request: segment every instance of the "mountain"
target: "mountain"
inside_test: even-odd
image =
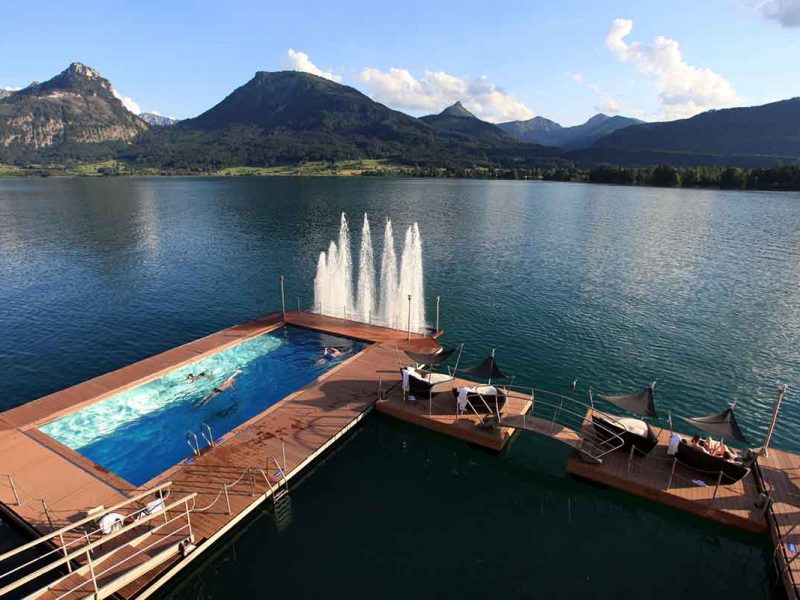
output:
[[[522,142],[546,145],[569,149],[575,149],[589,147],[597,140],[619,129],[634,125],[644,123],[641,120],[619,116],[610,116],[600,113],[592,117],[582,125],[563,127],[557,123],[539,116],[526,121],[515,121],[498,124],[500,128]]]
[[[535,135],[535,133],[547,133],[558,130],[563,129],[561,125],[553,121],[540,116],[536,116],[528,120],[522,121],[514,121],[496,124],[498,127],[512,137],[520,141],[524,141],[523,138],[528,135]]]
[[[161,127],[174,125],[180,120],[163,116],[156,113],[142,113],[138,116],[149,125]]]
[[[420,120],[433,127],[441,130],[458,133],[486,141],[503,143],[509,141],[506,133],[495,125],[479,119],[462,105],[460,101],[444,109],[440,114],[423,116]]]
[[[0,88],[0,100],[9,96],[14,93],[14,91]]]
[[[784,157],[797,159],[800,155],[800,97],[757,106],[708,111],[687,119],[665,122],[642,124],[616,131],[598,140],[592,150],[637,151],[654,151],[658,152],[704,154],[728,157],[740,155]]]
[[[128,111],[114,95],[111,84],[96,71],[80,63],[73,63],[64,71],[46,82],[33,84],[0,100],[0,162],[10,162],[22,160],[92,160],[111,157],[123,146],[148,129],[146,123]]]
[[[257,166],[298,163],[305,161],[329,161],[374,158],[419,165],[465,165],[506,163],[512,156],[528,165],[553,151],[519,144],[501,133],[503,143],[489,143],[459,132],[439,129],[420,120],[377,103],[353,88],[304,72],[257,72],[253,78],[203,114],[165,128],[154,128],[123,156],[140,164],[185,169],[211,169],[232,165]]]

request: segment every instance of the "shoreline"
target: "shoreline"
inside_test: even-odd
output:
[[[39,165],[21,166],[0,164],[0,179],[37,178],[89,178],[182,177],[205,178],[254,178],[325,177],[346,178],[469,179],[485,181],[534,181],[610,185],[630,187],[741,191],[800,192],[800,166],[781,166],[768,169],[756,169],[712,167],[622,167],[602,166],[589,169],[579,169],[571,167],[529,168],[476,167],[472,168],[416,167],[371,159],[335,162],[316,162],[266,167],[227,167],[216,170],[174,170],[155,168],[132,168],[125,163],[113,160],[95,163],[82,163],[71,165]]]

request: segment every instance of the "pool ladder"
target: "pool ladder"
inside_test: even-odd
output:
[[[198,458],[201,454],[201,450],[197,434],[189,430],[186,435],[186,439],[187,443],[191,449],[193,454]],[[203,422],[200,426],[200,434],[201,436],[209,447],[213,447],[215,444],[211,428],[207,423]]]
[[[280,465],[277,459],[273,456],[268,457],[265,465],[268,472],[272,463],[277,469],[273,475],[278,479],[278,484],[274,487],[267,481],[271,489],[274,508],[274,515],[277,531],[282,532],[291,524],[293,517],[291,498],[289,494],[289,485],[286,471],[285,448],[282,442],[283,460],[283,466]]]

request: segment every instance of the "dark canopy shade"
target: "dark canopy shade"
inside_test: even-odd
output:
[[[418,365],[436,365],[445,362],[454,352],[456,348],[451,348],[449,349],[442,349],[438,352],[429,354],[406,351],[405,353]]]
[[[722,412],[706,416],[690,418],[680,417],[682,419],[697,428],[709,434],[728,439],[732,438],[744,443],[748,443],[737,423],[734,414],[733,408],[729,408]]]
[[[650,417],[658,418],[654,403],[653,390],[654,386],[652,384],[645,389],[641,391],[623,395],[599,395],[600,398],[618,407],[633,413]]]
[[[503,378],[504,375],[497,366],[493,356],[488,356],[483,362],[476,366],[463,370],[464,373],[480,378],[486,379]]]

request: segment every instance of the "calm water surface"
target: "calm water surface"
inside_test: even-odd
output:
[[[339,212],[346,211],[354,222],[366,211],[373,215],[373,239],[382,219],[391,217],[397,230],[416,220],[423,234],[429,315],[434,314],[434,295],[442,295],[441,318],[449,343],[464,343],[467,363],[497,348],[498,363],[528,384],[565,393],[577,377],[581,397],[589,387],[608,392],[626,391],[657,379],[657,401],[664,412],[701,415],[736,401],[741,426],[756,444],[764,435],[777,383],[800,386],[800,195],[651,189],[552,183],[333,179],[166,179],[3,180],[0,190],[0,407],[9,408],[276,308],[280,302],[278,275],[286,275],[288,303],[310,306],[316,256],[336,234]],[[767,556],[763,539],[743,536],[614,492],[574,481],[562,472],[566,450],[546,440],[521,436],[504,455],[494,456],[376,415],[294,492],[295,522],[280,535],[267,517],[256,519],[171,593],[179,598],[245,596],[265,592],[264,565],[270,565],[269,587],[286,597],[413,596],[611,598],[622,594],[663,598],[719,592],[735,598],[762,597]],[[800,452],[800,406],[790,393],[773,443]]]

